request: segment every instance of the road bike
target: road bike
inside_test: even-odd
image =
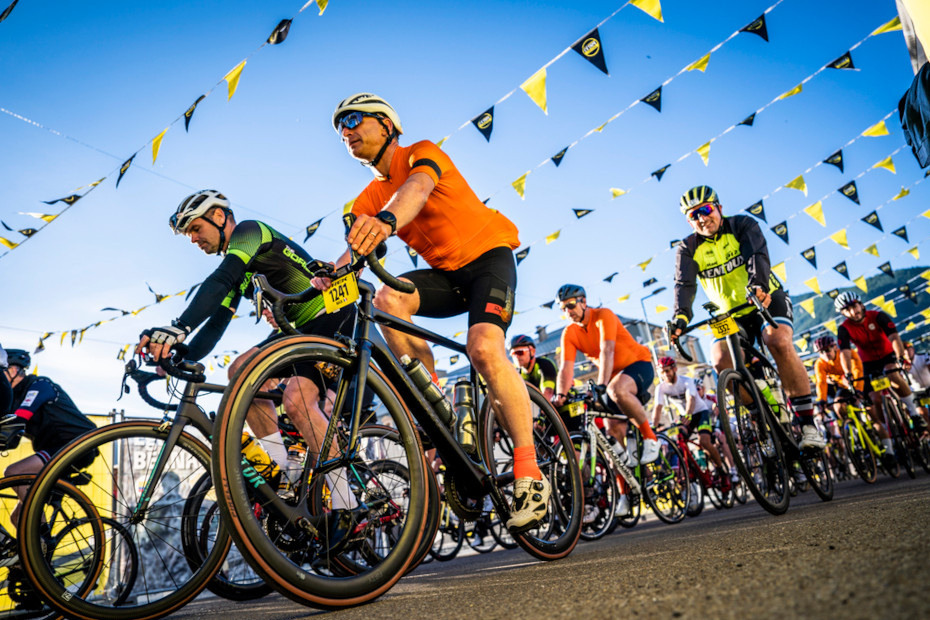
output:
[[[900,468],[896,459],[883,446],[873,425],[869,413],[870,401],[863,393],[856,390],[852,399],[845,402],[845,417],[842,432],[847,454],[857,474],[862,481],[871,484],[877,480],[878,465],[893,479],[900,476]]]
[[[735,501],[734,489],[727,473],[722,470],[714,473],[711,469],[709,455],[704,450],[693,435],[686,438],[684,431],[687,427],[681,423],[677,423],[663,430],[664,434],[677,444],[679,452],[683,455],[689,475],[691,496],[688,505],[687,516],[694,517],[699,515],[703,510],[705,497],[709,498],[714,508],[732,508]]]
[[[920,438],[920,431],[915,428],[904,404],[892,387],[891,381],[888,375],[895,372],[903,373],[903,368],[897,367],[883,372],[882,376],[871,380],[872,390],[880,394],[880,401],[884,416],[897,460],[904,468],[910,478],[916,478],[916,468],[918,464],[930,474],[930,461],[926,457],[928,453],[925,444]]]

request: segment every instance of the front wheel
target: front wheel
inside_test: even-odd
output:
[[[672,524],[682,521],[686,516],[691,494],[690,480],[687,463],[678,446],[660,433],[657,437],[659,445],[659,454],[656,460],[650,463],[638,465],[638,470],[643,489],[643,494],[656,516],[665,523]]]
[[[759,398],[750,380],[734,369],[726,369],[720,375],[718,382],[718,396],[721,414],[727,417],[721,424],[736,465],[751,494],[764,509],[775,515],[785,514],[789,504],[789,476],[782,447],[773,425],[777,424]],[[743,402],[744,395],[749,395],[751,400],[748,405]]]
[[[901,408],[897,400],[884,396],[882,400],[890,433],[898,462],[903,466],[908,476],[912,479],[916,477],[916,467],[911,451],[910,441],[905,428]]]
[[[592,442],[587,432],[571,433],[572,443],[578,456],[584,493],[584,501],[581,539],[589,541],[598,539],[607,534],[613,522],[618,499],[616,476],[610,464],[610,457],[605,454],[597,441]]]
[[[800,464],[810,486],[822,501],[832,501],[834,494],[834,478],[832,469],[829,465],[828,457],[825,451],[819,451],[819,453],[810,455],[801,453]]]

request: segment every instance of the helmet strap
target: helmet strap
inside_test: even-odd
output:
[[[221,208],[224,215],[224,220],[222,226],[218,225],[210,218],[203,218],[219,230],[220,241],[217,253],[219,255],[225,255],[226,240],[225,227],[228,221],[229,209]]]
[[[388,128],[380,116],[373,116],[388,133],[387,139],[386,140],[376,155],[370,162],[361,164],[369,167],[376,168],[387,148],[396,137],[400,135],[395,128],[388,130]]]

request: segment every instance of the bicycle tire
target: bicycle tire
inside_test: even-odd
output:
[[[734,490],[733,493],[735,501],[741,505],[745,505],[748,499],[749,492],[747,486],[741,477],[734,483],[731,481]]]
[[[441,510],[440,526],[429,552],[434,559],[441,562],[445,562],[454,559],[462,547],[465,535],[464,522],[455,515],[449,506],[444,503]]]
[[[574,450],[566,450],[564,446],[572,446],[571,439],[560,416],[541,392],[533,385],[526,383],[533,412],[535,447],[540,468],[551,484],[551,497],[546,518],[537,528],[513,536],[516,542],[531,555],[542,560],[555,560],[567,556],[575,547],[580,537],[582,521],[583,490],[580,470]],[[499,476],[512,469],[512,455],[496,454],[495,432],[500,432],[503,446],[501,453],[506,453],[510,436],[496,423],[494,411],[490,406],[489,399],[484,398],[479,416],[479,450],[483,460],[493,475]],[[500,488],[513,488],[511,483],[501,484]],[[509,515],[509,505],[502,512]]]
[[[209,548],[216,542],[216,519],[220,518],[218,505],[213,501],[204,509],[204,504],[213,485],[211,475],[205,472],[192,488],[192,492],[185,503],[181,528],[182,542],[187,552],[188,563],[193,571],[208,557]],[[246,601],[262,598],[274,590],[259,577],[248,567],[235,546],[232,546],[219,572],[211,578],[207,585],[209,591],[225,599],[233,601]]]
[[[668,524],[680,523],[686,516],[690,500],[691,489],[687,461],[677,445],[661,433],[657,435],[660,448],[658,458],[651,463],[640,464],[638,468],[644,497],[658,518]]]
[[[580,431],[569,434],[576,453],[580,455],[579,460],[584,488],[584,502],[581,539],[588,541],[598,540],[607,534],[614,519],[618,497],[616,474],[612,466],[609,456],[604,454],[602,447],[598,442],[591,443],[587,432]],[[593,520],[585,522],[587,515],[593,508],[594,514]]]
[[[688,506],[686,510],[686,516],[691,517],[697,517],[703,512],[704,508],[705,489],[702,483],[697,480],[690,481],[690,494]],[[712,504],[717,507],[714,499],[710,499]]]
[[[809,486],[822,501],[831,501],[834,496],[834,480],[832,469],[829,464],[827,454],[822,450],[816,454],[810,455],[801,454],[800,463],[803,471],[806,477]]]
[[[295,336],[274,341],[263,347],[244,364],[231,379],[218,409],[214,433],[213,470],[219,481],[217,499],[230,526],[232,537],[256,572],[281,594],[298,603],[325,609],[334,609],[368,602],[390,589],[408,568],[418,547],[426,515],[427,489],[422,446],[407,409],[384,374],[375,365],[367,368],[367,384],[378,397],[400,438],[404,462],[411,478],[406,512],[396,512],[399,520],[383,526],[401,529],[392,548],[376,563],[360,574],[344,575],[332,568],[346,552],[342,550],[331,551],[326,533],[330,524],[324,519],[316,536],[301,530],[293,541],[301,547],[297,552],[286,547],[283,529],[275,532],[275,514],[255,515],[241,464],[241,436],[247,412],[256,393],[265,381],[314,372],[334,377],[339,391],[347,389],[358,369],[354,367],[355,359],[340,342],[312,336]],[[363,526],[362,540],[367,539],[369,531],[382,525],[381,519],[369,519],[371,504],[362,500],[357,506],[366,511],[352,518]],[[330,473],[351,478],[360,454],[349,455]],[[367,488],[360,488],[356,479],[354,493],[368,494]],[[376,510],[390,505],[389,499],[377,503]],[[322,479],[321,472],[311,472]]]
[[[492,533],[492,524],[497,511],[492,508],[471,524],[464,523],[465,537],[465,541],[471,549],[480,554],[490,553],[499,545]]]
[[[789,503],[789,474],[781,443],[772,426],[778,423],[768,412],[767,404],[762,403],[750,385],[752,381],[734,369],[726,369],[719,375],[717,391],[721,415],[726,416],[721,425],[740,474],[754,498],[764,509],[774,515],[781,515],[787,511]],[[751,394],[753,411],[742,405],[741,389]],[[734,432],[730,422],[731,418],[736,421],[738,436]]]
[[[165,454],[167,431],[161,422],[135,420],[110,425],[86,433],[63,448],[41,472],[23,504],[24,531],[27,554],[24,567],[40,592],[58,610],[70,617],[86,620],[152,620],[176,611],[199,594],[220,567],[231,543],[225,528],[221,527],[217,543],[197,570],[190,571],[180,537],[180,524],[183,514],[176,514],[186,500],[179,494],[210,468],[210,451],[202,442],[186,432],[181,433],[173,449]],[[125,525],[139,498],[141,481],[146,481],[152,472],[137,472],[154,464],[157,455],[167,454],[167,467],[159,483],[161,495],[154,496],[144,517],[131,523],[133,539],[145,561],[140,563],[140,578],[135,583],[145,591],[136,594],[132,602],[115,606],[112,601],[93,592],[85,596],[69,591],[37,561],[34,548],[39,542],[40,511],[56,481],[84,468],[92,460],[93,467],[103,467],[106,475],[90,479],[90,489],[102,496],[95,506],[101,517],[110,517]],[[113,467],[113,457],[124,447],[128,451],[129,442],[135,448],[131,459],[123,454],[121,473],[130,475],[132,479],[120,478]]]
[[[885,412],[888,425],[897,460],[904,468],[908,476],[912,479],[916,478],[916,467],[911,452],[911,447],[904,425],[900,403],[895,399],[883,394],[882,405]]]
[[[500,512],[493,505],[489,514],[490,520],[490,531],[493,538],[500,547],[507,550],[514,549],[519,547],[518,543],[506,528],[505,521]],[[512,493],[507,489],[502,489],[502,492],[508,505],[510,504],[512,497]]]

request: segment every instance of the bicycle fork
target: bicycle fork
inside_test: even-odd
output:
[[[588,428],[589,437],[593,436],[594,440],[608,456],[616,470],[620,473],[630,488],[631,501],[640,497],[642,492],[641,487],[632,470],[626,465],[620,462],[606,438],[596,427],[592,428],[590,424]],[[592,463],[595,456],[593,449],[592,451]]]

